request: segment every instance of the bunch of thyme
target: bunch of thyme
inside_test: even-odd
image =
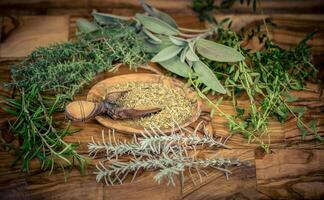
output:
[[[227,119],[229,128],[232,133],[240,133],[250,142],[258,142],[262,148],[268,152],[270,144],[270,136],[268,133],[268,123],[270,117],[275,118],[282,123],[295,116],[297,120],[297,126],[300,130],[303,138],[308,134],[313,134],[316,139],[322,141],[321,136],[317,134],[315,120],[306,125],[302,120],[302,116],[306,109],[305,107],[290,106],[289,103],[299,99],[290,95],[290,90],[302,90],[307,79],[311,79],[316,80],[317,69],[311,63],[311,52],[310,47],[305,43],[315,34],[312,33],[299,43],[296,48],[286,50],[273,43],[265,34],[258,38],[264,42],[264,49],[253,53],[248,50],[242,48],[240,45],[244,37],[238,33],[236,33],[227,28],[219,27],[217,37],[213,39],[219,43],[231,46],[241,52],[247,59],[236,64],[218,62],[205,60],[208,65],[225,85],[227,95],[232,99],[234,108],[237,114],[233,116],[225,113],[220,110],[217,103],[211,102],[204,94],[209,89],[202,91],[199,89],[200,81],[192,81],[201,97],[205,99],[223,116]],[[237,98],[244,94],[247,96],[249,101],[249,108],[246,110],[237,106]],[[265,135],[268,140],[266,143],[264,140]]]
[[[150,133],[147,129],[141,138],[133,137],[133,141],[129,142],[122,142],[115,139],[114,133],[109,132],[107,142],[102,132],[104,141],[89,143],[89,155],[97,158],[99,154],[105,158],[97,164],[96,178],[97,182],[104,180],[107,185],[122,184],[127,178],[129,174],[133,174],[132,182],[134,180],[139,170],[160,170],[154,177],[154,180],[160,183],[165,177],[169,184],[175,185],[174,176],[179,175],[183,176],[183,172],[188,168],[191,176],[191,170],[196,170],[200,175],[200,171],[205,168],[214,168],[225,173],[226,176],[232,172],[227,167],[241,165],[242,163],[239,159],[225,158],[222,157],[210,159],[198,159],[195,154],[190,157],[190,151],[196,151],[197,145],[205,145],[211,148],[230,148],[225,145],[226,139],[221,138],[217,139],[209,135],[207,129],[203,128],[204,135],[198,137],[197,130],[204,124],[200,123],[193,132],[184,128],[180,128],[180,132],[175,132],[175,127],[170,135],[165,135],[162,131],[157,128],[151,128]],[[126,156],[132,156],[129,162],[119,160]],[[243,164],[249,164],[244,161]]]
[[[63,169],[67,166],[74,166],[73,160],[77,160],[82,170],[85,164],[84,158],[77,153],[75,149],[77,145],[64,142],[63,137],[72,133],[68,126],[62,129],[62,124],[54,122],[53,117],[54,113],[62,111],[66,102],[72,99],[74,95],[82,89],[85,85],[89,83],[96,74],[113,68],[115,63],[120,63],[127,64],[133,69],[142,64],[146,63],[148,59],[141,42],[134,29],[127,24],[121,24],[101,27],[96,33],[81,33],[76,41],[57,44],[35,50],[25,59],[20,63],[12,67],[11,74],[12,82],[7,84],[8,87],[16,89],[15,97],[9,98],[6,101],[7,106],[4,110],[16,116],[15,122],[10,122],[11,127],[10,131],[22,141],[22,145],[17,149],[18,154],[16,162],[21,159],[23,163],[21,167],[21,171],[29,171],[29,164],[32,159],[37,158],[42,162],[42,169],[54,168],[55,164]]]

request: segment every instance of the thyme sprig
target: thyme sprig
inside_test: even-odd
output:
[[[264,49],[253,53],[248,50],[243,49],[240,44],[242,43],[244,37],[240,33],[236,33],[227,28],[223,28],[219,27],[218,35],[214,39],[216,42],[231,46],[243,54],[247,59],[238,63],[223,63],[205,60],[208,65],[223,83],[226,90],[226,94],[231,98],[236,115],[229,115],[221,111],[217,103],[213,103],[205,94],[209,89],[202,90],[198,87],[202,84],[198,81],[191,81],[202,98],[206,100],[219,114],[227,119],[229,128],[232,133],[240,133],[250,142],[258,142],[262,148],[269,152],[270,144],[270,137],[268,127],[270,118],[274,118],[283,123],[292,117],[297,118],[297,126],[300,130],[303,138],[308,134],[313,134],[317,140],[322,141],[321,136],[317,134],[315,121],[311,121],[310,126],[303,122],[302,116],[306,109],[305,107],[290,106],[289,103],[299,99],[290,95],[290,90],[303,90],[307,79],[311,79],[316,80],[317,69],[311,63],[311,54],[310,47],[305,43],[315,34],[312,33],[299,43],[296,48],[286,50],[281,48],[275,44],[265,35],[261,37],[264,41]],[[237,99],[244,94],[245,94],[249,102],[249,109],[240,108],[237,103]],[[266,137],[267,142],[263,141]]]
[[[37,158],[42,162],[41,168],[45,170],[49,169],[53,170],[56,165],[63,169],[67,166],[74,166],[73,160],[77,160],[82,171],[85,165],[85,159],[76,152],[76,144],[71,144],[67,143],[63,140],[65,136],[74,133],[68,126],[64,128],[62,124],[55,122],[53,118],[55,113],[62,111],[66,102],[71,100],[81,89],[91,81],[96,74],[100,73],[113,68],[116,62],[128,65],[133,69],[142,64],[146,63],[148,59],[141,42],[134,29],[127,24],[120,24],[117,26],[109,26],[101,27],[96,34],[91,33],[85,34],[79,34],[77,41],[57,44],[35,50],[25,59],[20,63],[12,67],[11,73],[12,81],[5,86],[16,89],[15,97],[9,98],[6,101],[7,106],[6,111],[16,116],[15,122],[10,122],[11,126],[10,131],[23,142],[17,150],[18,155],[14,165],[21,159],[23,162],[20,170],[29,172],[29,166],[32,159]]]

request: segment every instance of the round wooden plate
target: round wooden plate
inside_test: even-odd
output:
[[[130,74],[117,76],[103,80],[92,87],[88,93],[87,97],[87,101],[98,102],[102,101],[102,97],[107,93],[107,88],[111,87],[117,84],[129,82],[141,82],[160,83],[166,85],[170,87],[177,87],[182,89],[187,98],[191,99],[196,101],[197,108],[194,110],[196,111],[191,118],[179,125],[181,128],[185,127],[197,120],[201,112],[201,102],[196,98],[196,94],[193,89],[184,87],[184,83],[176,79],[168,77],[162,75],[158,75],[146,73],[137,73],[135,74]],[[101,124],[109,128],[111,128],[121,132],[132,134],[140,134],[145,129],[138,125],[132,125],[122,120],[114,120],[108,117],[103,115],[99,115],[94,118]],[[161,130],[165,133],[169,133],[173,130],[170,128]],[[175,129],[177,130],[180,128],[178,127]]]

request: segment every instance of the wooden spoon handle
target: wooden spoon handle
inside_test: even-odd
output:
[[[101,103],[96,103],[85,101],[76,101],[69,103],[66,107],[65,112],[67,118],[73,121],[86,121],[93,118],[98,115],[102,113],[104,109],[103,108],[103,104]]]

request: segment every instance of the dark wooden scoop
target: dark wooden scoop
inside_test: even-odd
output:
[[[93,118],[101,114],[105,114],[113,119],[131,119],[135,118],[144,117],[154,113],[160,112],[162,110],[159,108],[151,108],[143,109],[125,108],[121,107],[116,103],[118,99],[125,95],[129,91],[117,91],[119,92],[114,92],[107,94],[105,98],[102,102],[98,103],[91,102],[87,101],[76,101],[69,103],[66,107],[65,112],[67,118],[73,121],[85,121]]]

